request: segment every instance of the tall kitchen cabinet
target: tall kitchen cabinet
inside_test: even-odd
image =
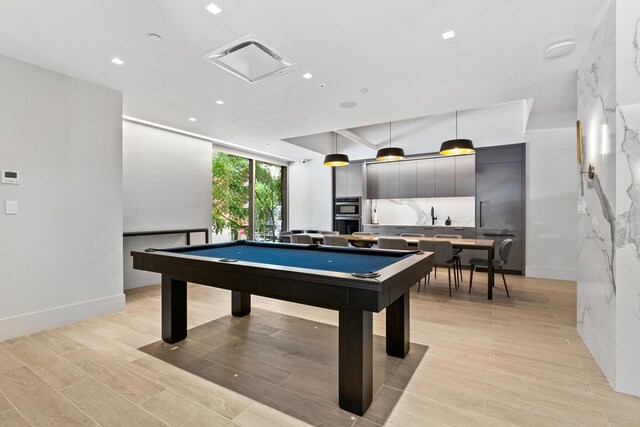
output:
[[[495,240],[496,258],[501,243],[506,239],[510,239],[514,241],[507,264],[504,269],[512,272],[524,274],[525,236],[525,144],[511,145],[476,149],[475,163],[476,181],[476,235],[478,239],[490,239]]]
[[[333,168],[335,175],[335,197],[363,197],[364,193],[363,188],[364,184],[363,175],[363,163],[353,163],[346,166]]]

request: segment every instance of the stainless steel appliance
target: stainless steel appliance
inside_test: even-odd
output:
[[[362,206],[361,197],[339,197],[335,198],[334,209],[334,216],[355,216],[360,217],[362,213],[361,204]]]
[[[334,204],[334,215],[335,219],[334,226],[334,230],[339,232],[342,234],[351,234],[354,232],[361,231],[362,223],[362,201],[361,197],[336,197]]]

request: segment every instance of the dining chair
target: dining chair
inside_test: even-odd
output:
[[[329,246],[333,246],[348,247],[349,245],[348,239],[346,237],[331,235],[324,235],[323,238],[323,244]]]
[[[320,234],[325,235],[337,235],[340,233],[337,231],[321,231]]]
[[[451,298],[451,267],[454,267],[454,281],[456,289],[458,288],[458,281],[456,273],[455,275],[456,262],[454,258],[454,252],[453,247],[450,241],[425,240],[418,240],[418,249],[422,251],[435,253],[434,266],[447,267],[448,271],[449,289],[449,295]],[[426,284],[430,283],[428,281],[430,274],[428,274],[427,277]],[[419,293],[421,281],[418,284],[418,291]]]
[[[313,244],[313,237],[307,234],[292,234],[291,237],[291,243],[306,244]]]
[[[417,247],[419,251],[428,252],[435,252],[434,247],[434,241],[432,240],[418,240],[417,245]],[[426,287],[429,284],[430,278],[430,271],[424,278]],[[422,280],[422,278],[418,283],[418,292],[420,292],[420,288]]]
[[[403,233],[399,235],[402,237],[425,237],[425,235],[421,233]]]
[[[406,240],[401,238],[380,237],[378,240],[378,248],[381,249],[407,250],[409,250],[408,244]]]
[[[373,244],[372,242],[354,241],[350,243],[355,247],[366,248],[370,248],[374,245]],[[355,236],[373,236],[373,232],[353,232],[352,235]]]
[[[290,231],[282,231],[279,236],[279,241],[282,242],[290,243],[291,241],[291,235],[294,234]]]
[[[454,256],[456,256],[457,265],[457,269],[459,276],[459,281],[463,283],[462,270],[461,259],[459,255],[462,251],[462,249],[456,248],[454,248]],[[433,237],[435,238],[454,239],[462,239],[462,235],[448,234],[437,234]],[[436,276],[437,278],[437,273]]]
[[[513,239],[505,239],[501,244],[498,253],[498,259],[493,259],[494,274],[495,276],[495,269],[499,269],[502,276],[507,296],[509,299],[509,292],[503,270],[504,265],[508,262],[509,255],[513,244]],[[488,266],[488,259],[484,258],[471,258],[470,263],[471,267],[469,289],[469,293],[471,293],[473,274],[476,266]]]

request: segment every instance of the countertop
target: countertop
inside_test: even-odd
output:
[[[459,227],[469,228],[475,228],[475,225],[445,225],[437,224],[433,225],[429,224],[391,224],[371,223],[364,224],[365,225],[383,226],[387,226],[394,227],[392,226],[401,227],[428,227],[451,228]]]

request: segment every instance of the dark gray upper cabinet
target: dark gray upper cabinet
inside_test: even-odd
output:
[[[455,197],[464,197],[475,196],[476,192],[475,163],[475,156],[463,156],[459,157],[455,157]]]
[[[399,178],[398,183],[398,198],[417,198],[417,168],[416,161],[398,162],[398,174]]]
[[[399,162],[393,162],[391,163],[383,163],[382,196],[381,198],[386,199],[393,199],[398,198],[399,190]]]
[[[455,197],[455,157],[444,157],[436,159],[436,197]]]
[[[416,198],[432,198],[436,196],[436,159],[425,159],[416,161],[417,191]]]
[[[381,199],[382,191],[383,169],[382,171],[383,164],[366,164],[367,190],[367,199]]]

